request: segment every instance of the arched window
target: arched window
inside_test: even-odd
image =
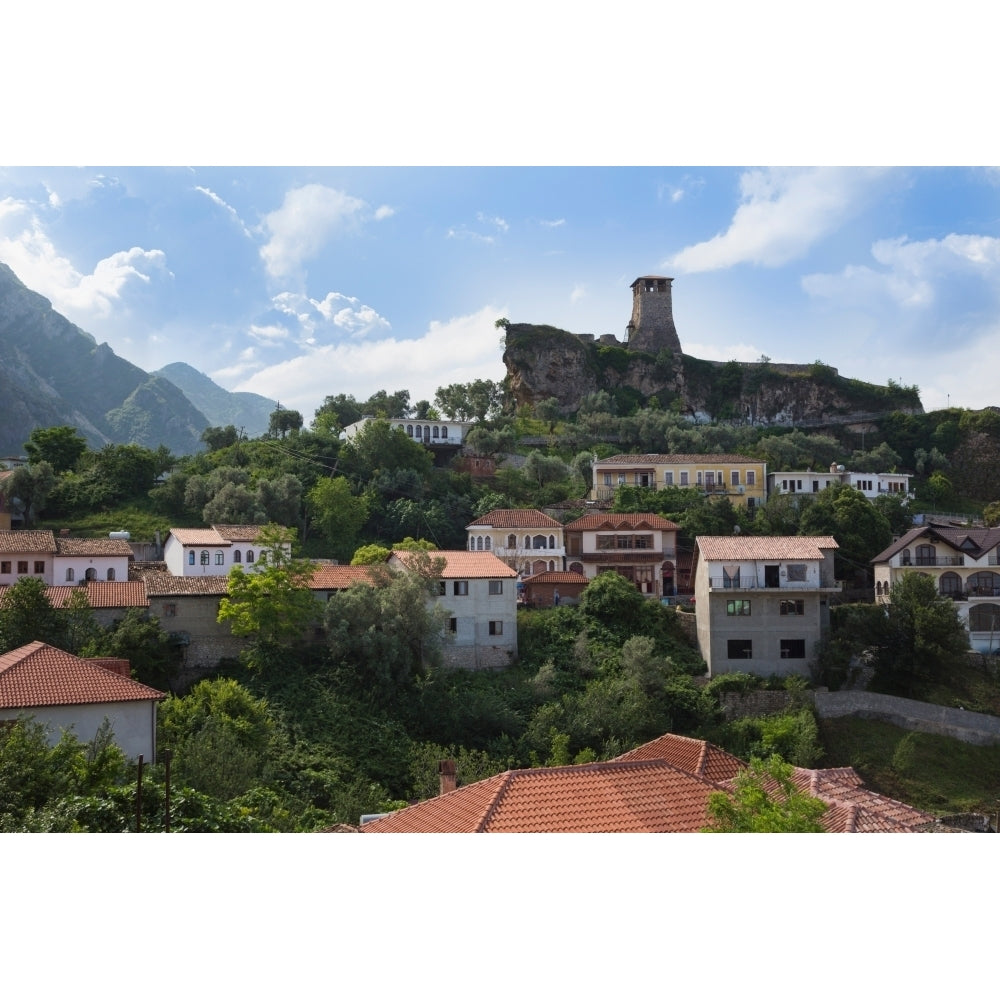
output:
[[[996,632],[1000,638],[1000,606],[990,603],[982,603],[969,608],[969,630],[973,632]]]
[[[234,550],[233,555],[233,562],[237,564],[241,563],[242,559],[241,550]]]
[[[549,535],[549,548],[553,550],[556,546],[555,535]]]
[[[188,553],[188,565],[194,566],[196,561],[195,552],[191,549]]]
[[[112,567],[107,569],[107,581],[115,581],[115,569]]]
[[[406,432],[409,438],[413,438],[413,425],[408,424],[406,427]]]
[[[210,561],[209,552],[206,550],[202,550],[200,556],[200,561],[201,565],[209,565]]]
[[[477,539],[477,550],[481,551],[483,548],[483,539],[480,535]]]
[[[246,557],[246,561],[248,564],[254,562],[254,553],[252,549],[247,550]]]
[[[439,436],[439,430],[438,426],[434,426],[433,429],[433,438],[438,440]]]
[[[976,596],[1000,596],[1000,575],[991,571],[981,571],[970,576],[968,580],[968,589],[970,594]]]
[[[89,581],[96,581],[96,571],[92,566],[86,570],[85,575],[85,579]]]
[[[524,541],[524,549],[531,549],[531,536],[525,536]]]
[[[491,550],[491,540],[490,536],[485,536],[485,548],[487,551]]]
[[[554,560],[550,560],[548,566],[549,571],[555,571],[555,562]]]
[[[470,551],[475,551],[475,538],[472,536],[470,536],[469,539],[468,547]]]
[[[513,534],[509,534],[507,538],[507,548],[511,550],[516,549],[517,545],[516,536]]]
[[[217,551],[215,555],[215,565],[224,565],[224,553],[221,551]]]
[[[960,599],[964,596],[962,580],[957,573],[951,572],[947,572],[942,574],[939,580],[939,593],[943,596],[955,599]]]
[[[71,567],[66,569],[66,582],[74,582],[75,576],[74,569]]]
[[[532,541],[532,546],[537,549],[542,549],[546,548],[546,540],[545,536],[541,535],[536,535]]]
[[[916,565],[921,566],[932,566],[936,565],[936,550],[933,545],[925,544],[921,544],[916,547]]]

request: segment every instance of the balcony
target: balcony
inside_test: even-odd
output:
[[[905,567],[940,567],[961,566],[965,565],[964,555],[956,555],[954,556],[930,557],[925,556],[908,559],[904,558],[900,560],[900,566]]]
[[[650,562],[674,561],[676,557],[675,551],[671,549],[666,550],[646,549],[602,549],[586,551],[581,554],[568,553],[568,558],[579,559],[585,562],[609,564],[632,564]]]
[[[724,590],[730,592],[743,591],[835,593],[843,590],[842,581],[821,580],[818,585],[813,583],[796,581],[769,586],[756,579],[742,579],[735,581],[721,577],[709,577],[709,591],[717,591]]]

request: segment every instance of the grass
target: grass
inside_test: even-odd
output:
[[[1000,796],[1000,746],[976,746],[946,737],[910,731],[882,722],[846,718],[819,721],[820,738],[825,750],[820,767],[853,766],[862,777],[867,787],[874,791],[938,815],[961,812],[996,813]]]

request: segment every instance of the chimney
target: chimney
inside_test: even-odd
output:
[[[123,677],[131,679],[130,661],[128,659],[92,657],[94,658],[86,658],[86,662],[91,663],[104,669]]]
[[[443,795],[449,792],[454,791],[457,787],[457,772],[455,760],[448,759],[439,761],[439,794]]]

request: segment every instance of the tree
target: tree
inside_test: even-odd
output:
[[[22,466],[13,470],[10,475],[0,482],[0,493],[9,507],[22,512],[26,526],[32,524],[36,516],[43,510],[56,482],[55,474],[51,465],[45,460],[28,466]]]
[[[284,439],[289,431],[300,431],[303,425],[303,418],[300,412],[296,410],[284,409],[278,408],[270,414],[268,436],[273,438],[278,437]]]
[[[409,390],[399,390],[391,395],[384,390],[377,390],[363,405],[363,410],[365,414],[380,416],[390,419],[404,418],[410,414],[410,395]]]
[[[412,469],[422,478],[428,475],[433,465],[433,457],[427,449],[407,436],[403,430],[392,426],[387,419],[376,419],[367,423],[341,450],[341,466],[345,475],[350,475],[358,482],[367,484],[381,471],[392,471],[400,469]]]
[[[469,383],[454,383],[436,390],[434,400],[439,409],[451,419],[484,421],[490,417],[499,413],[503,400],[503,386],[490,380],[477,379]]]
[[[235,445],[239,439],[239,434],[233,424],[222,427],[208,427],[202,432],[200,439],[205,445],[209,452],[218,451]]]
[[[136,679],[151,686],[172,688],[180,663],[180,651],[163,629],[159,620],[139,608],[130,608],[122,619],[106,630],[101,630],[83,645],[79,655],[91,657],[114,657],[128,660]]]
[[[261,554],[255,570],[248,572],[238,565],[231,569],[228,580],[228,596],[221,599],[217,621],[229,622],[233,635],[251,638],[252,644],[246,655],[247,665],[257,668],[268,662],[282,644],[302,637],[304,630],[318,616],[318,606],[308,585],[312,570],[312,565],[291,555],[294,531],[275,525],[267,525],[260,534]]]
[[[874,683],[883,692],[911,696],[919,693],[922,687],[948,675],[950,669],[966,655],[969,647],[968,635],[952,600],[939,594],[933,578],[917,572],[909,572],[891,586],[889,603],[886,607],[885,628],[873,651],[875,668]]]
[[[826,832],[821,820],[828,806],[819,799],[800,791],[792,780],[793,769],[776,754],[765,760],[752,758],[749,767],[740,771],[733,780],[733,793],[717,792],[710,794],[708,808],[711,823],[702,832],[759,833],[793,833]]]
[[[0,653],[8,652],[35,641],[40,641],[62,648],[68,635],[68,622],[66,616],[52,606],[47,595],[47,585],[38,577],[22,577],[0,597]]]
[[[317,526],[330,545],[334,557],[343,560],[349,559],[356,546],[358,535],[368,518],[369,510],[365,496],[354,496],[347,478],[342,477],[321,478],[307,494],[306,500],[313,524]]]
[[[69,426],[58,426],[47,428],[34,428],[24,446],[25,453],[31,463],[48,462],[56,474],[73,469],[77,461],[87,449],[87,441],[76,428]]]
[[[377,544],[369,544],[360,547],[356,550],[350,562],[350,566],[371,565],[382,565],[387,561],[391,554],[391,549]]]
[[[608,626],[619,629],[626,628],[640,616],[646,600],[632,583],[616,572],[603,572],[591,581],[581,595],[579,606],[584,615],[595,619]]]

